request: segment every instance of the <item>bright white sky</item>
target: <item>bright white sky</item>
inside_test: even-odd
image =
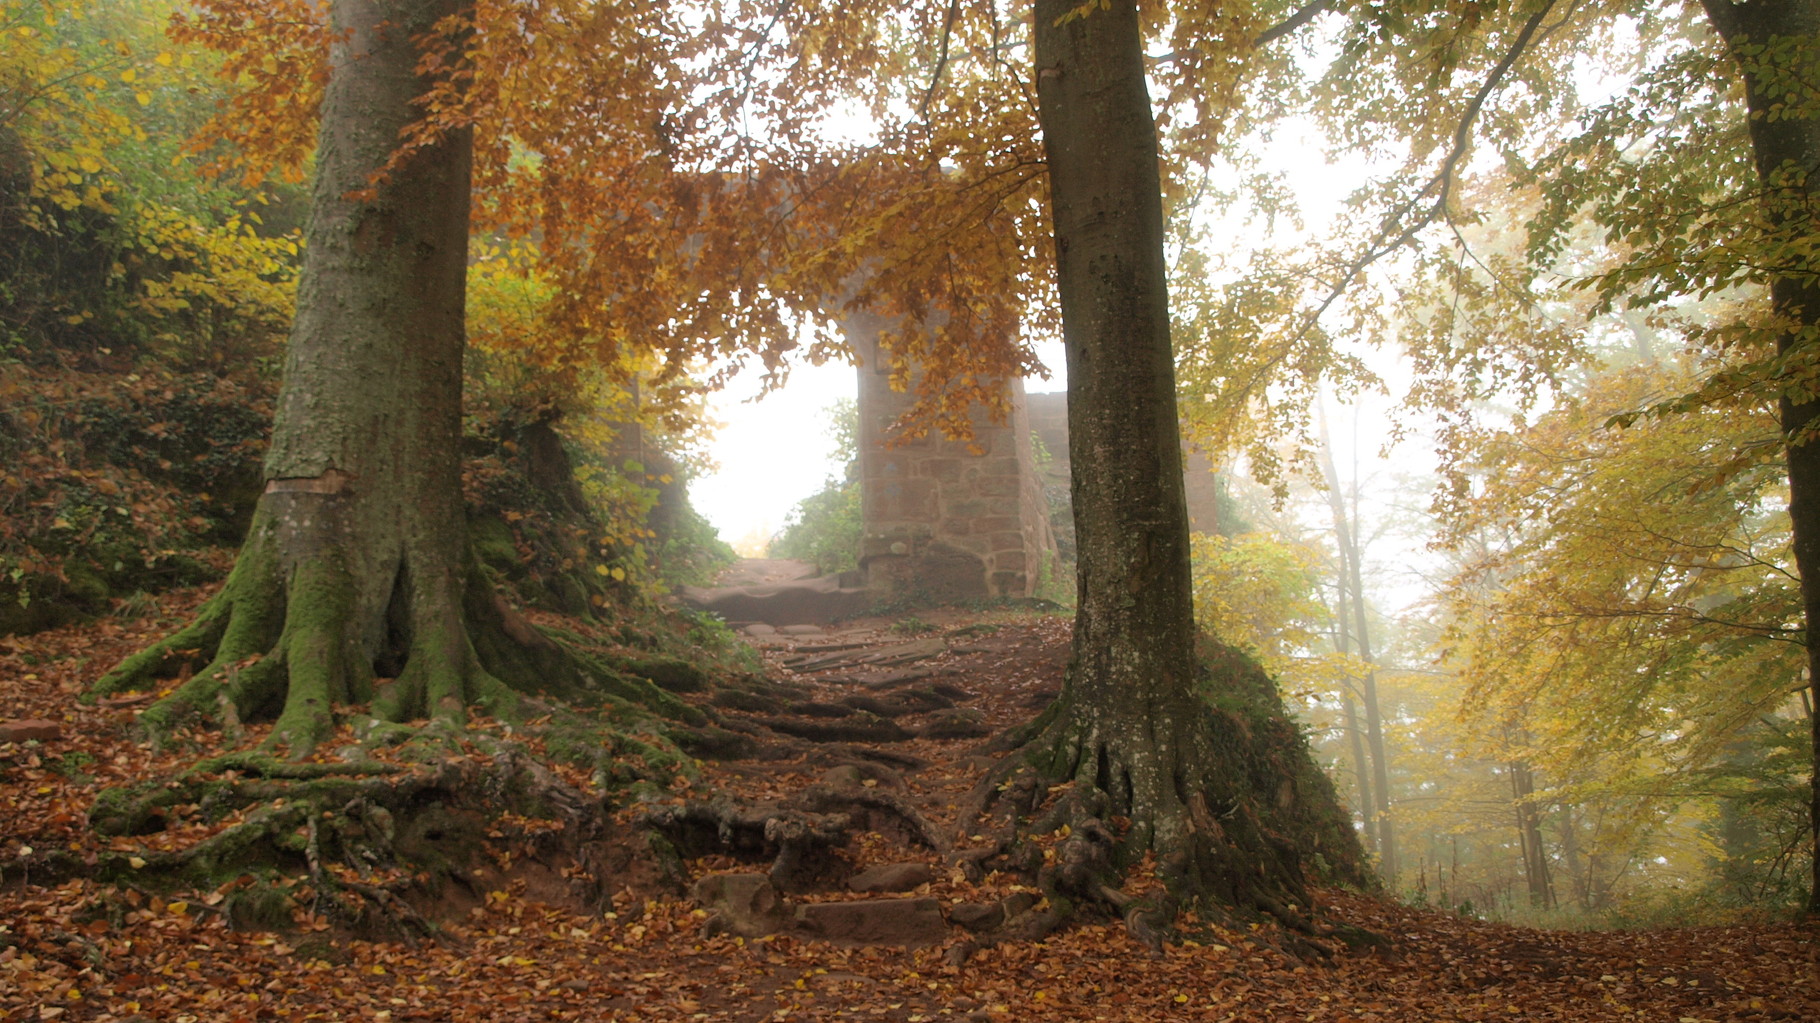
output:
[[[855,397],[858,383],[853,366],[833,363],[795,367],[785,388],[754,401],[759,385],[756,373],[739,378],[726,390],[709,397],[709,417],[722,424],[708,451],[719,470],[691,481],[689,492],[692,505],[714,525],[722,538],[748,556],[762,555],[765,544],[797,502],[820,489],[827,477],[840,475],[845,468],[832,463],[834,442],[828,431],[827,408],[839,399]]]

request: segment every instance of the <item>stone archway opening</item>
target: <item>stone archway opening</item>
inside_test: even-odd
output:
[[[852,311],[840,322],[856,361],[857,453],[862,522],[856,571],[824,575],[801,563],[750,561],[715,590],[690,590],[689,601],[736,624],[759,623],[774,626],[825,624],[888,603],[930,604],[1049,595],[1071,588],[1072,525],[1066,508],[1070,471],[1066,392],[1026,393],[1020,381],[1012,381],[1007,420],[995,423],[982,409],[975,413],[970,441],[935,435],[899,440],[892,430],[915,401],[911,392],[894,390],[878,341],[892,322],[868,312]],[[1206,455],[1185,450],[1186,487],[1192,529],[1217,532],[1218,476]]]

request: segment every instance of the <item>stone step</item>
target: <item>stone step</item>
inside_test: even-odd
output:
[[[843,945],[872,945],[916,947],[939,943],[950,936],[950,924],[977,933],[999,929],[1036,906],[1038,897],[1022,892],[988,902],[960,902],[944,907],[942,901],[925,895],[836,901],[804,901],[793,903],[781,896],[763,873],[715,873],[699,878],[694,889],[695,902],[708,913],[706,928],[709,935],[727,933],[750,938],[788,932]],[[850,884],[856,891],[879,890],[858,887],[862,877],[891,869],[913,866],[929,871],[928,864],[893,864],[857,875]]]

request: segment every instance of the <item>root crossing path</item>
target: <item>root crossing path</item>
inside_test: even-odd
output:
[[[970,813],[1001,756],[993,740],[1029,718],[1059,690],[1069,623],[1032,614],[931,612],[751,636],[770,666],[769,676],[684,694],[742,741],[737,758],[710,760],[683,786],[621,807],[605,830],[624,856],[578,860],[562,842],[537,841],[537,821],[494,820],[473,837],[486,847],[464,884],[450,891],[428,936],[355,935],[310,909],[306,896],[277,930],[250,928],[224,911],[263,877],[257,864],[216,891],[176,892],[70,868],[93,856],[144,859],[181,832],[96,840],[82,819],[99,789],[167,770],[190,753],[152,750],[120,725],[130,708],[75,701],[97,666],[140,645],[161,626],[108,623],[0,641],[0,720],[38,720],[34,738],[0,742],[0,795],[11,812],[0,838],[0,1020],[194,1020],[683,1021],[884,1020],[1355,1021],[1800,1020],[1820,1018],[1814,932],[1789,924],[1616,933],[1542,931],[1494,924],[1340,891],[1318,892],[1320,918],[1385,938],[1313,957],[1269,926],[1184,919],[1183,939],[1153,950],[1113,917],[1083,911],[1055,930],[1056,909],[1030,881],[1049,851],[1038,840],[1005,847],[995,822]]]

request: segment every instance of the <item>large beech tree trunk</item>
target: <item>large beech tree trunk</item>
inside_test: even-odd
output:
[[[1070,451],[1079,572],[1072,660],[1062,693],[1038,724],[1026,753],[1043,776],[1075,782],[1074,842],[1084,833],[1119,833],[1115,845],[1125,857],[1153,851],[1174,894],[1202,895],[1295,920],[1305,901],[1303,855],[1321,842],[1305,814],[1318,803],[1327,815],[1326,854],[1335,863],[1357,864],[1357,848],[1328,785],[1311,763],[1270,682],[1235,654],[1215,653],[1223,679],[1206,684],[1196,657],[1186,513],[1171,350],[1157,138],[1146,86],[1138,10],[1130,0],[1076,12],[1074,0],[1040,0],[1035,6],[1035,57],[1040,116],[1048,165],[1069,386]],[[1120,902],[1116,894],[1074,878],[1074,887]],[[1242,709],[1216,710],[1209,693],[1243,705]],[[1066,847],[1057,859],[1076,859]]]
[[[460,490],[460,423],[471,152],[469,132],[452,129],[373,181],[400,147],[401,132],[424,113],[416,102],[434,82],[419,72],[421,42],[467,6],[469,0],[334,0],[330,15],[335,35],[299,295],[261,501],[239,559],[223,590],[189,628],[121,665],[100,683],[102,690],[139,684],[189,649],[203,649],[209,664],[147,714],[153,727],[188,711],[239,717],[278,713],[275,741],[306,750],[330,728],[332,705],[370,701],[384,717],[460,716],[472,702],[507,711],[516,697],[489,669],[512,666],[514,641],[538,650],[549,646],[508,614],[473,569]]]
[[[1144,78],[1137,11],[1128,1],[1057,26],[1055,20],[1077,5],[1061,0],[1036,6],[1036,59],[1041,116],[1049,173],[1069,390],[1069,437],[1079,570],[1072,670],[1065,699],[1077,706],[1097,783],[1141,816],[1179,800],[1170,779],[1176,728],[1191,718],[1194,667],[1189,535],[1178,432],[1156,136]]]
[[[1760,213],[1777,237],[1788,269],[1770,279],[1771,304],[1776,320],[1778,356],[1787,364],[1779,412],[1787,450],[1793,552],[1800,577],[1806,632],[1810,718],[1813,730],[1814,767],[1810,821],[1815,846],[1810,891],[1809,914],[1820,915],[1820,645],[1814,632],[1820,620],[1820,436],[1820,390],[1811,371],[1820,354],[1820,279],[1800,255],[1820,230],[1816,215],[1816,185],[1820,172],[1820,110],[1816,110],[1816,82],[1820,80],[1820,3],[1815,0],[1751,0],[1741,5],[1724,0],[1702,0],[1709,19],[1732,52],[1745,87],[1754,160],[1761,184]]]

